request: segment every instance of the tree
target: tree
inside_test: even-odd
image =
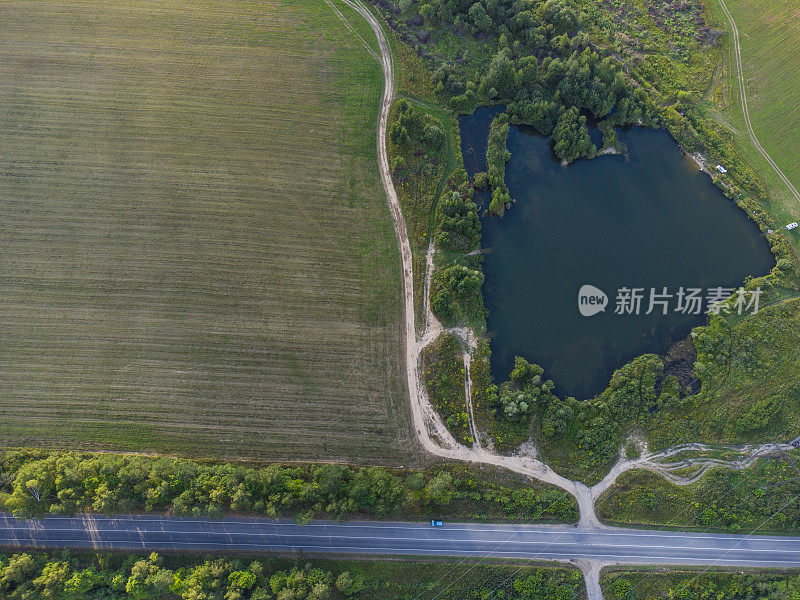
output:
[[[472,191],[466,188],[463,193],[457,190],[445,191],[442,195],[437,207],[437,241],[443,247],[467,253],[477,247],[480,237],[481,225],[477,207],[472,198]]]
[[[469,18],[472,23],[474,32],[479,33],[485,33],[490,32],[493,28],[494,24],[491,18],[486,12],[483,6],[480,2],[475,2],[470,8],[468,12]]]
[[[33,579],[32,583],[33,587],[36,591],[36,597],[43,599],[56,599],[63,596],[63,592],[66,582],[70,579],[71,573],[70,565],[66,562],[49,562],[45,564],[39,577]]]
[[[507,206],[511,203],[511,198],[508,193],[504,192],[500,187],[496,187],[493,191],[488,211],[489,214],[496,215],[501,217],[503,216]]]
[[[614,373],[608,387],[601,395],[600,399],[606,407],[609,416],[618,424],[627,424],[635,421],[652,409],[658,408],[659,397],[656,393],[656,384],[663,372],[663,363],[657,355],[647,354],[636,358],[619,369]]]
[[[34,560],[29,554],[16,554],[11,557],[8,564],[0,568],[0,591],[10,589],[19,584],[27,580],[31,574],[35,571],[36,567]]]
[[[250,570],[245,571],[239,570],[231,572],[228,576],[228,587],[225,596],[225,600],[240,600],[244,595],[244,593],[254,587],[257,581],[257,574]]]
[[[528,415],[532,403],[532,399],[530,394],[524,391],[506,389],[500,396],[500,401],[503,413],[506,418],[511,421],[517,421]]]
[[[446,471],[442,471],[432,478],[425,487],[424,491],[424,495],[427,502],[441,506],[445,506],[449,504],[452,498],[453,488],[453,478],[451,474]]]
[[[87,597],[88,592],[98,585],[104,583],[104,577],[100,574],[92,567],[79,571],[75,571],[69,579],[64,584],[64,590],[66,598],[77,600],[81,600]]]
[[[513,98],[517,85],[515,64],[511,56],[511,50],[507,48],[499,50],[492,60],[481,82],[480,88],[485,91],[493,87],[500,96],[508,98]]]
[[[6,508],[21,517],[29,517],[42,515],[48,513],[56,495],[56,484],[55,479],[57,471],[57,458],[53,456],[44,459],[27,463],[21,466],[14,480],[12,493],[6,502]]]
[[[402,505],[405,496],[401,480],[384,469],[373,466],[373,468],[362,468],[357,471],[353,478],[349,493],[350,498],[355,501],[358,510],[372,514],[379,518],[398,511]]]
[[[336,588],[344,595],[349,597],[358,593],[364,589],[363,581],[360,577],[354,578],[349,572],[345,571],[339,575],[336,581]]]
[[[390,140],[395,144],[399,146],[408,146],[411,142],[411,138],[407,129],[398,122],[396,122],[389,127],[389,134]]]
[[[542,430],[545,436],[549,437],[566,434],[570,423],[574,417],[574,412],[570,404],[577,401],[573,398],[567,399],[566,402],[554,397],[548,404],[542,419]]]
[[[137,561],[131,570],[131,574],[126,584],[126,591],[131,598],[144,600],[159,596],[168,592],[174,580],[173,571],[161,568],[161,557],[153,551],[148,558]]]
[[[554,152],[559,159],[568,163],[582,157],[593,156],[596,152],[596,147],[592,144],[586,124],[586,118],[580,115],[576,107],[571,107],[562,114],[553,132]]]
[[[331,591],[330,586],[326,583],[320,582],[315,584],[311,590],[308,595],[309,600],[326,600],[330,595]]]
[[[307,598],[311,600],[325,600],[330,596],[332,575],[320,569],[312,569],[309,564],[302,569],[293,568],[290,572],[280,571],[272,575],[269,581],[269,585],[278,600],[293,600],[303,598]]]
[[[533,383],[538,384],[542,375],[544,372],[543,368],[538,365],[532,364],[522,357],[516,355],[513,369],[509,374],[509,379],[516,382],[522,386],[529,385]]]
[[[557,32],[569,32],[576,28],[578,24],[578,14],[570,5],[566,0],[548,0],[543,7],[543,15],[545,20],[552,25]]]
[[[500,188],[503,192],[507,192],[504,179],[506,162],[509,160],[511,155],[506,146],[508,133],[510,126],[508,114],[502,113],[494,118],[490,126],[487,143],[487,176],[490,187],[495,188]]]
[[[445,134],[441,128],[432,124],[425,124],[422,138],[422,142],[427,146],[435,148],[441,147],[445,140]]]
[[[456,264],[437,271],[434,277],[431,299],[432,310],[444,321],[451,321],[458,318],[461,304],[475,297],[484,281],[484,275],[480,270],[474,269],[461,264]]]

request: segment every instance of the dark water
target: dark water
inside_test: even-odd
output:
[[[603,390],[614,370],[632,358],[647,352],[663,353],[674,342],[686,336],[692,327],[704,322],[705,316],[674,313],[675,297],[669,300],[669,313],[664,317],[659,309],[647,316],[650,287],[674,293],[682,286],[704,288],[738,286],[746,276],[766,273],[774,262],[767,243],[754,223],[718,190],[678,148],[666,132],[635,128],[619,134],[630,150],[629,161],[617,155],[578,162],[564,169],[553,160],[547,140],[512,126],[507,144],[512,155],[505,177],[515,204],[504,218],[483,218],[482,246],[486,250],[484,300],[489,313],[487,324],[492,341],[493,374],[498,382],[506,379],[516,354],[543,366],[561,394],[588,397]],[[475,115],[461,120],[463,153],[469,173],[485,168],[485,160],[469,160],[471,144],[484,144],[492,113],[481,108]],[[578,313],[578,289],[584,284],[591,284],[606,292],[610,301],[606,311],[587,318]],[[646,288],[639,315],[614,315],[618,288]]]
[[[478,109],[471,115],[464,115],[459,118],[459,125],[464,166],[471,177],[475,172],[486,171],[486,154],[488,143],[488,134],[490,125],[495,116],[501,113],[506,109],[503,105],[493,107],[482,107]]]
[[[505,106],[480,107],[471,115],[464,115],[459,118],[459,124],[463,161],[465,169],[471,178],[476,172],[485,172],[487,168],[486,153],[488,145],[488,134],[491,123],[495,116],[505,110]],[[487,207],[490,195],[488,190],[475,191],[475,200],[479,205],[485,202]]]

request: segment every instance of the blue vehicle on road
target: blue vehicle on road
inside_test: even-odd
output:
[[[431,526],[434,527],[443,527],[444,525],[443,521],[433,520],[431,520]]]

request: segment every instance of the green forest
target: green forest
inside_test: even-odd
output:
[[[405,0],[395,4],[388,1],[384,3],[386,19],[402,38],[429,62],[437,98],[456,113],[468,113],[481,104],[505,104],[509,122],[529,125],[541,134],[552,138],[555,155],[567,163],[580,158],[594,156],[598,149],[590,142],[585,112],[616,127],[632,124],[655,126],[662,123],[657,108],[649,94],[624,74],[618,61],[597,51],[588,33],[592,23],[589,15],[567,0],[484,0],[472,3],[455,0]]]

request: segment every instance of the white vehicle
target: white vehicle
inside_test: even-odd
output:
[[[792,230],[798,228],[798,222],[793,222],[789,224],[786,227],[787,230]]]

